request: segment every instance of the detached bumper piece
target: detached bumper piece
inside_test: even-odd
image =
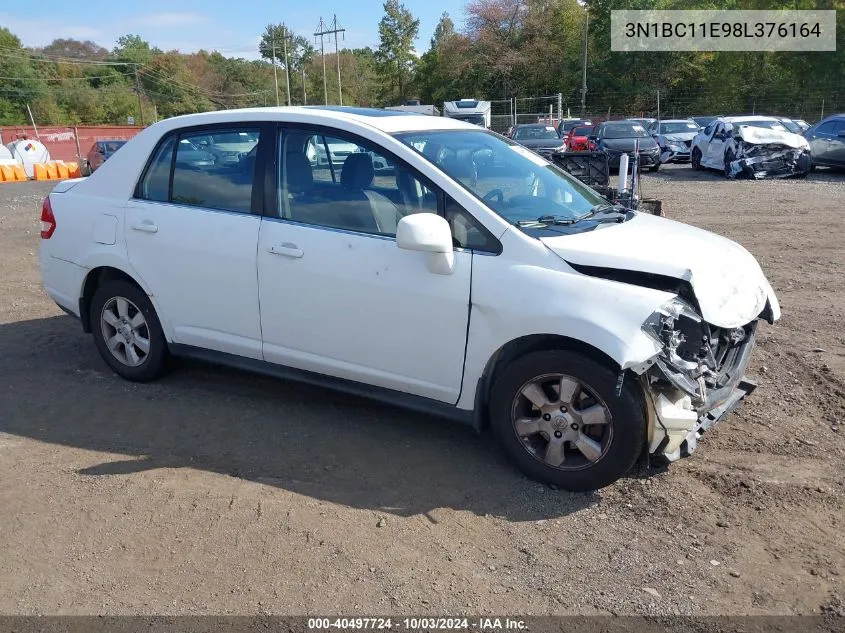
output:
[[[767,178],[786,178],[806,175],[810,169],[810,152],[805,149],[768,148],[764,146],[758,146],[748,150],[743,157],[731,162],[728,175],[732,178],[762,179]]]
[[[757,384],[743,377],[732,390],[724,402],[698,418],[696,424],[681,444],[673,453],[663,455],[670,461],[676,461],[681,458],[690,456],[696,449],[698,441],[706,432],[715,426],[740,405],[743,399],[752,393],[757,388]]]

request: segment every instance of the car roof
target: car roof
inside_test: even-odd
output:
[[[736,122],[767,121],[772,121],[777,122],[780,120],[776,117],[757,115],[742,115],[738,116],[731,116],[719,117],[719,120],[732,123]]]
[[[436,129],[462,129],[479,130],[478,126],[470,123],[447,117],[440,117],[403,111],[396,111],[348,106],[281,106],[277,107],[260,107],[224,110],[182,115],[166,119],[158,123],[168,123],[168,127],[178,127],[250,120],[289,121],[302,123],[331,124],[340,121],[346,121],[366,125],[386,133],[392,133]]]
[[[682,123],[680,122],[686,123],[695,122],[690,118],[686,118],[684,119],[662,119],[658,122],[661,123]]]
[[[539,128],[554,127],[550,124],[542,123],[529,123],[527,124],[518,124],[514,126],[514,129],[519,128]]]

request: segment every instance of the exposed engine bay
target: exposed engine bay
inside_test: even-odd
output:
[[[739,125],[735,125],[733,138],[727,145],[725,156],[725,171],[729,178],[747,178],[754,179],[804,176],[809,173],[811,160],[808,142],[796,142],[796,135],[783,133],[775,130]]]

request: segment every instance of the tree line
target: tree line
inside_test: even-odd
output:
[[[216,51],[179,52],[162,50],[134,34],[122,35],[110,50],[92,41],[58,39],[41,48],[24,47],[16,35],[0,26],[0,125],[29,123],[29,110],[38,125],[126,124],[132,117],[137,124],[180,114],[219,109],[267,105],[304,104],[338,103],[342,92],[343,104],[382,107],[414,98],[430,104],[466,97],[495,100],[560,94],[563,105],[574,114],[580,110],[585,24],[587,71],[586,112],[591,115],[656,113],[659,92],[663,116],[706,113],[757,112],[817,119],[823,111],[845,110],[845,46],[834,52],[654,52],[622,53],[610,51],[610,17],[612,9],[772,9],[844,9],[845,0],[782,0],[777,2],[757,0],[467,0],[461,22],[444,12],[429,42],[419,43],[419,20],[398,0],[386,0],[378,27],[379,47],[343,48],[336,57],[328,40],[325,61],[309,37],[289,32],[281,23],[265,26],[256,60],[228,57]],[[837,13],[837,42],[845,42],[845,10]],[[342,85],[336,80],[339,62]]]

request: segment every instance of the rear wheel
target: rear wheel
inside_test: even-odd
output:
[[[120,376],[130,381],[147,382],[156,379],[164,373],[169,355],[166,340],[153,306],[146,294],[137,286],[125,280],[114,280],[103,284],[96,291],[92,299],[90,314],[91,328],[98,351],[107,364]]]
[[[691,165],[694,170],[702,170],[701,161],[702,156],[701,151],[697,148],[693,148],[691,155],[691,159],[690,161]]]
[[[625,381],[620,395],[616,395],[616,372],[582,354],[557,350],[535,352],[519,358],[506,367],[495,381],[490,402],[491,426],[500,444],[513,463],[529,478],[572,491],[596,490],[611,484],[630,470],[645,447],[646,421],[638,383]]]

